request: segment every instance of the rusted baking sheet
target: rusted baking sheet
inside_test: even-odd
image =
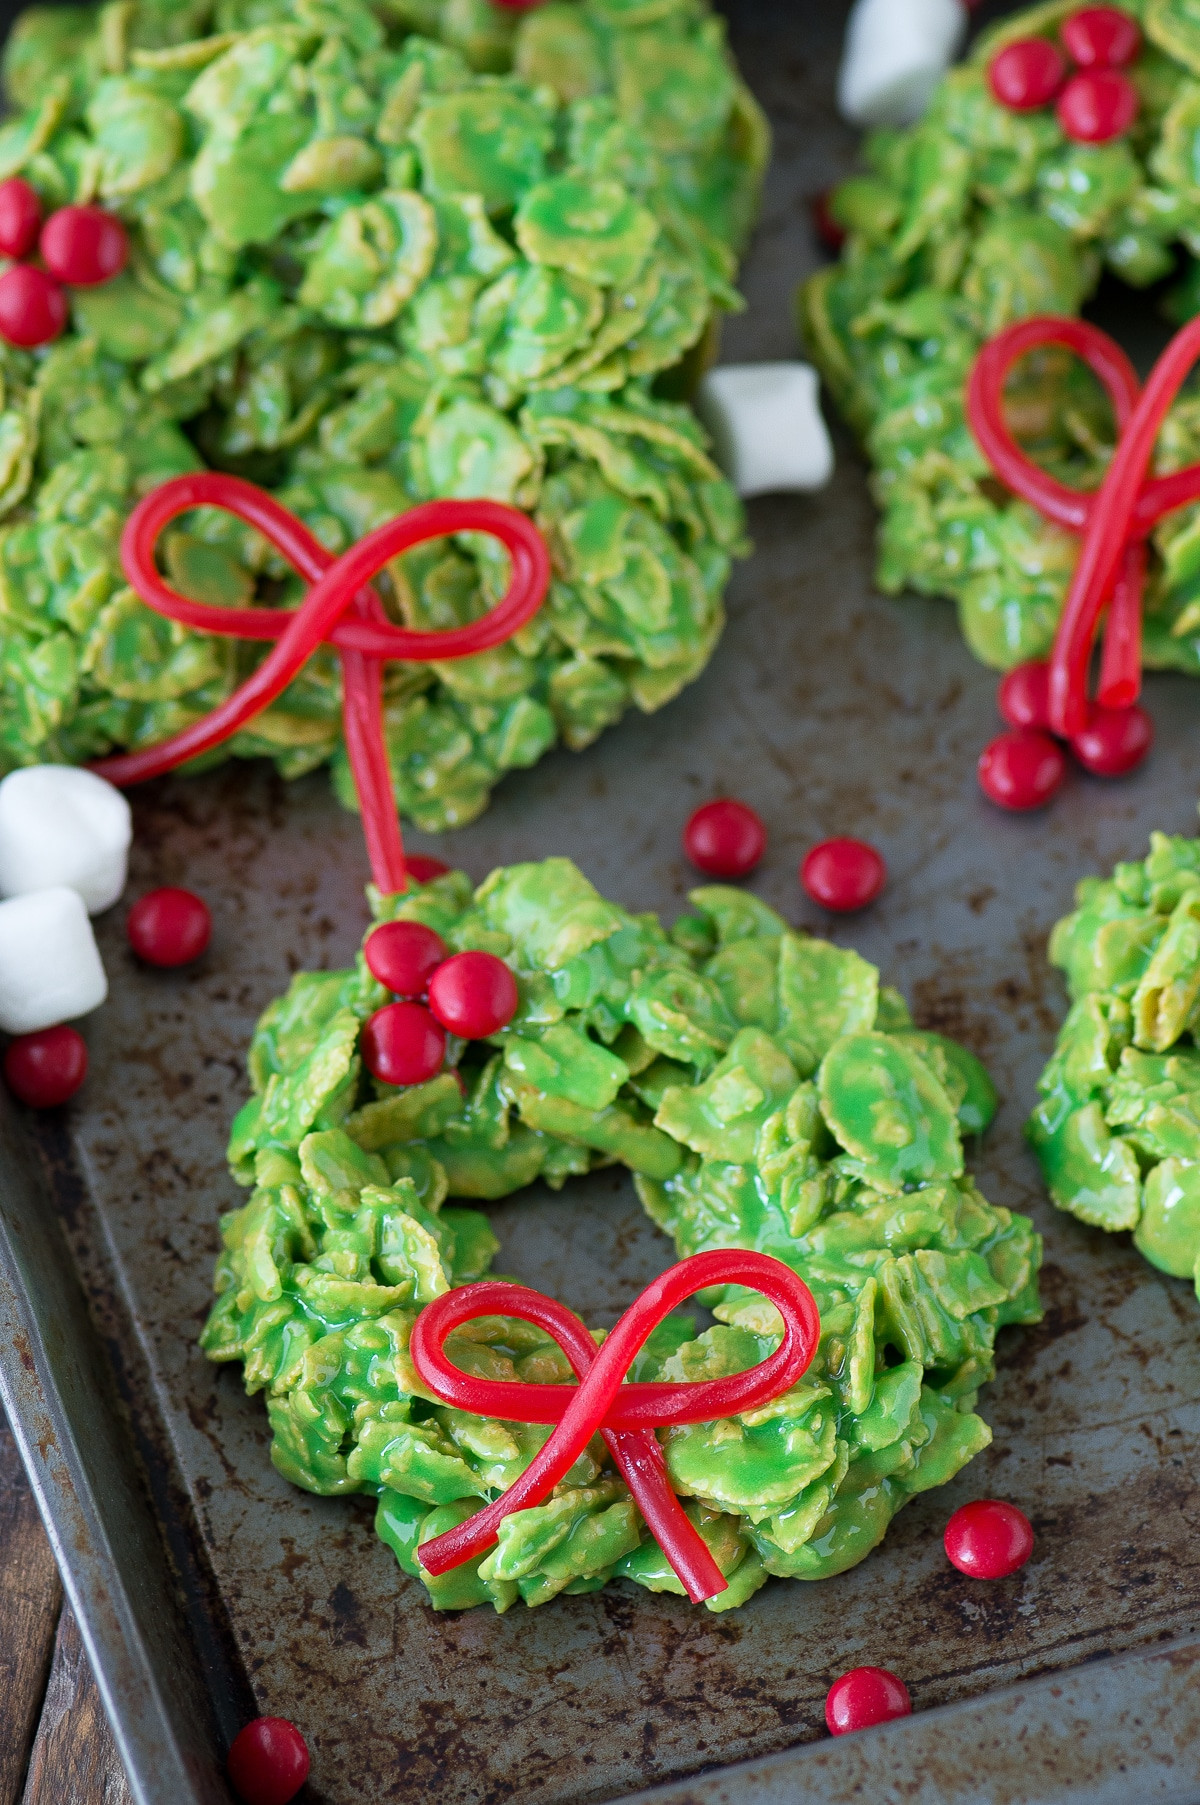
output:
[[[741,1611],[716,1618],[677,1599],[618,1587],[530,1611],[435,1616],[372,1533],[370,1502],[311,1499],[270,1468],[264,1408],[197,1353],[220,1212],[238,1198],[221,1157],[253,1019],[295,969],[347,961],[365,923],[360,835],[318,776],[288,789],[250,770],[161,785],[138,796],[133,888],[185,880],[213,903],[217,933],[206,961],[185,975],[139,971],[123,947],[119,911],[101,929],[114,995],[89,1028],[94,1076],[67,1124],[39,1122],[28,1176],[12,1119],[0,1112],[7,1274],[2,1310],[25,1338],[3,1349],[3,1383],[143,1805],[224,1798],[216,1746],[255,1707],[297,1719],[315,1750],[311,1796],[335,1805],[434,1798],[442,1805],[587,1805],[678,1781],[663,1799],[705,1801],[1200,1799],[1194,1636],[1200,1635],[1200,1308],[1187,1285],[1159,1277],[1123,1243],[1051,1211],[1019,1132],[1063,1003],[1043,945],[1079,874],[1141,852],[1151,827],[1192,831],[1200,772],[1200,686],[1176,676],[1149,681],[1159,746],[1144,770],[1118,786],[1075,776],[1048,814],[1003,819],[978,798],[973,760],[994,729],[994,678],[971,660],[943,603],[881,600],[870,586],[874,517],[861,464],[845,439],[829,493],[753,504],[756,555],[734,579],[728,633],[708,675],[657,717],[630,719],[583,755],[560,754],[509,780],[486,818],[437,846],[481,878],[495,863],[564,852],[625,905],[676,912],[689,882],[676,847],[688,808],[717,792],[746,795],[771,823],[773,849],[754,886],[794,920],[857,946],[910,994],[921,1021],[962,1037],[987,1059],[1007,1100],[976,1169],[990,1197],[1034,1214],[1047,1236],[1044,1325],[1003,1336],[998,1377],[982,1399],[996,1442],[953,1486],[914,1501],[863,1566],[821,1586],[773,1581]],[[851,163],[855,141],[831,112],[844,6],[734,0],[732,38],[778,132],[765,216],[744,284],[751,307],[726,329],[726,357],[794,356],[789,290],[816,258],[807,199]],[[671,1256],[622,1177],[602,1172],[555,1197],[537,1190],[493,1210],[508,1270],[604,1325]],[[946,1566],[939,1540],[949,1510],[981,1493],[1020,1500],[1038,1530],[1035,1559],[1009,1583],[974,1587]],[[794,868],[813,839],[851,830],[877,842],[892,868],[886,896],[862,919],[831,924],[801,898]],[[821,1743],[823,1694],[837,1672],[862,1661],[898,1668],[910,1683],[919,1715],[861,1739]],[[71,1299],[75,1268],[92,1322]]]

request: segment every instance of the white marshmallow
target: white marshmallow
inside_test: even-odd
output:
[[[130,807],[123,794],[104,779],[82,768],[47,764],[16,770],[0,781],[0,896],[13,897],[63,884],[78,892],[90,914],[98,913],[115,902],[124,888],[132,829]]]
[[[60,885],[0,902],[0,1029],[13,1034],[30,1033],[86,1014],[103,1003],[107,995],[107,980],[85,906],[76,890]]]
[[[858,126],[903,126],[923,115],[934,90],[960,48],[967,26],[967,11],[961,0],[855,0],[848,23],[838,83],[838,106],[845,117]]]
[[[781,491],[810,491],[822,487],[832,475],[834,459],[831,441],[819,407],[817,374],[811,367],[797,362],[721,366],[706,373],[699,386],[696,407],[713,437],[717,460],[742,497]]]

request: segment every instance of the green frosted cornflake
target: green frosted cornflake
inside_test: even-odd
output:
[[[578,176],[560,176],[538,184],[524,195],[513,219],[518,244],[532,262],[559,267],[591,283],[614,287],[630,282],[642,267],[660,231],[652,213],[618,183],[610,181],[591,181]]]
[[[431,271],[437,247],[437,218],[429,202],[413,192],[385,192],[339,213],[317,239],[298,294],[301,303],[314,309],[332,324],[343,328],[378,327],[391,323]]]
[[[863,1177],[883,1190],[900,1190],[906,1185],[961,1175],[964,1164],[955,1113],[940,1083],[903,1038],[860,1032],[836,1041],[820,1067],[818,1082],[823,1116],[839,1143],[862,1164]]]
[[[426,189],[433,197],[451,196],[466,192],[479,194],[490,213],[508,209],[542,176],[553,133],[552,119],[530,92],[502,82],[491,85],[482,82],[473,88],[422,101],[410,133],[421,155]]]

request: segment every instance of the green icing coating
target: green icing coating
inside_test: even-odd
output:
[[[1064,971],[1072,1004],[1039,1085],[1040,1101],[1027,1127],[1055,1204],[1089,1223],[1108,1230],[1133,1230],[1134,1243],[1151,1263],[1173,1276],[1200,1278],[1200,1056],[1195,1035],[1200,1024],[1200,839],[1153,833],[1148,858],[1117,865],[1110,879],[1086,878],[1076,887],[1077,910],[1057,923],[1050,941],[1050,960]]]
[[[118,535],[132,502],[156,483],[207,464],[265,483],[334,551],[420,499],[483,495],[527,509],[548,537],[555,571],[548,604],[509,645],[457,663],[388,667],[385,729],[399,808],[431,831],[477,816],[503,771],[535,762],[555,741],[582,748],[629,708],[657,709],[702,670],[721,631],[724,580],[745,545],[739,500],[711,461],[702,427],[678,396],[718,310],[741,305],[732,284],[769,148],[765,121],[735,70],[707,0],[559,0],[522,16],[478,0],[123,0],[103,7],[35,8],[17,19],[3,67],[16,114],[0,127],[0,179],[20,172],[49,207],[96,199],[123,219],[131,241],[130,266],[113,283],[73,293],[67,334],[36,354],[0,345],[0,769],[153,744],[219,703],[262,655],[262,648],[192,633],[151,613],[122,582]],[[296,604],[301,586],[256,535],[230,519],[201,509],[168,532],[164,560],[173,584],[201,602]],[[507,566],[495,543],[463,535],[398,557],[384,582],[393,617],[420,628],[450,627],[478,617],[503,591]],[[271,758],[286,777],[332,760],[339,795],[355,801],[340,734],[340,666],[327,650],[226,751]]]
[[[1037,1321],[1041,1241],[1028,1219],[988,1203],[964,1172],[963,1138],[987,1126],[996,1096],[976,1059],[940,1036],[915,1030],[903,1001],[858,954],[797,933],[759,900],[732,887],[701,887],[671,932],[604,899],[566,858],[497,869],[477,890],[457,871],[401,896],[372,897],[376,917],[429,924],[453,950],[484,949],[505,959],[517,977],[521,1004],[510,1027],[486,1043],[450,1043],[457,1071],[402,1090],[366,1078],[356,1046],[363,1021],[388,998],[359,958],[353,971],[300,974],[261,1018],[248,1055],[253,1095],[233,1123],[229,1161],[251,1200],[223,1219],[215,1305],[202,1338],[211,1359],[243,1362],[248,1391],[265,1391],[278,1470],[309,1491],[377,1495],[377,1530],[439,1609],[541,1602],[623,1577],[654,1590],[682,1590],[597,1441],[546,1504],[511,1516],[496,1549],[472,1567],[433,1580],[418,1569],[413,1550],[513,1482],[550,1431],[441,1407],[424,1394],[407,1351],[413,1319],[424,1302],[485,1273],[498,1245],[483,1214],[445,1199],[486,1200],[618,1162],[631,1170],[644,1207],[683,1254],[729,1246],[755,1247],[788,1262],[809,1284],[822,1315],[821,1347],[807,1374],[784,1396],[740,1418],[662,1432],[671,1477],[731,1586],[709,1609],[740,1605],[771,1575],[819,1580],[857,1563],[882,1539],[893,1513],[915,1493],[945,1482],[991,1438],[975,1407],[1001,1325]],[[775,1348],[780,1330],[775,1307],[742,1286],[719,1286],[703,1295],[719,1322],[697,1336],[693,1319],[670,1318],[637,1358],[635,1378],[703,1379],[747,1369]],[[455,1362],[482,1376],[561,1383],[570,1369],[539,1329],[489,1318],[450,1337]]]
[[[1139,23],[1147,41],[1129,72],[1140,94],[1140,116],[1127,136],[1096,146],[1066,139],[1051,108],[1017,114],[994,101],[986,80],[987,64],[1004,43],[1029,35],[1053,36],[1075,0],[1053,0],[1013,15],[983,34],[967,62],[947,72],[921,122],[909,129],[875,131],[864,142],[865,169],[835,190],[830,207],[849,235],[839,260],[807,280],[798,298],[801,332],[841,410],[861,435],[873,467],[872,488],[881,513],[876,581],[886,593],[914,590],[954,599],[964,635],[976,657],[999,670],[1048,654],[1080,542],[1001,488],[967,426],[962,389],[976,353],[987,338],[1028,315],[1080,313],[1106,271],[1141,289],[1178,270],[1168,307],[1179,323],[1200,309],[1200,36],[1194,0],[1116,0]],[[1073,487],[1097,487],[1108,462],[1115,432],[1110,407],[1092,374],[1067,353],[1048,347],[1018,363],[1007,389],[1009,422],[1028,455]],[[1200,513],[1193,506],[1167,516],[1154,530],[1142,648],[1146,664],[1200,673]],[[1200,414],[1190,389],[1176,400],[1160,434],[1154,468],[1161,474],[1200,457]]]

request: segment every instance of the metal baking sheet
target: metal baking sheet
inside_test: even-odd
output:
[[[273,1472],[263,1405],[198,1354],[220,1212],[240,1200],[221,1157],[253,1019],[295,971],[348,961],[364,925],[362,842],[320,775],[287,788],[257,768],[159,784],[137,794],[132,889],[185,881],[213,903],[214,947],[194,971],[160,975],[136,967],[122,942],[121,910],[100,925],[113,996],[87,1027],[94,1071],[77,1108],[29,1124],[0,1102],[0,1376],[141,1805],[223,1800],[222,1743],[255,1707],[299,1721],[315,1754],[307,1797],[334,1805],[436,1798],[440,1805],[587,1805],[645,1791],[675,1805],[703,1802],[1200,1799],[1200,1500],[1200,1309],[1188,1285],[1156,1275],[1123,1239],[1091,1231],[1049,1209],[1020,1130],[1063,1006],[1044,942],[1080,874],[1141,853],[1151,827],[1192,832],[1200,773],[1200,686],[1176,676],[1149,679],[1159,744],[1145,768],[1117,786],[1074,775],[1049,813],[1005,819],[979,798],[973,761],[995,727],[993,677],[970,658],[945,603],[879,597],[870,586],[874,516],[859,455],[841,434],[837,478],[822,496],[762,499],[750,507],[756,554],[733,579],[728,631],[708,673],[671,706],[508,780],[479,824],[424,846],[482,876],[496,863],[565,852],[621,903],[673,915],[689,888],[678,833],[691,806],[721,791],[751,799],[771,825],[771,849],[753,887],[796,922],[859,948],[912,998],[919,1021],[961,1038],[987,1059],[1006,1101],[974,1168],[989,1197],[1032,1213],[1047,1237],[1042,1327],[1002,1334],[997,1378],[981,1398],[996,1441],[953,1485],[912,1502],[864,1565],[820,1585],[773,1581],[742,1610],[720,1617],[624,1586],[510,1614],[435,1615],[372,1533],[370,1501],[311,1499]],[[730,0],[731,39],[778,135],[763,218],[742,286],[751,305],[725,329],[727,359],[792,357],[791,288],[817,260],[807,202],[852,163],[856,140],[833,116],[833,78],[846,6]],[[643,1216],[625,1176],[605,1171],[554,1196],[537,1188],[492,1210],[504,1270],[555,1293],[596,1324],[608,1324],[673,1251]],[[988,1493],[1020,1501],[1038,1531],[1034,1560],[1008,1583],[974,1586],[946,1566],[939,1536],[952,1507]],[[865,835],[886,853],[892,882],[862,918],[831,922],[803,898],[794,873],[808,844],[839,831]],[[897,1668],[911,1685],[917,1716],[859,1738],[823,1742],[823,1694],[837,1673],[861,1661]],[[1134,309],[1130,331],[1157,330]]]

